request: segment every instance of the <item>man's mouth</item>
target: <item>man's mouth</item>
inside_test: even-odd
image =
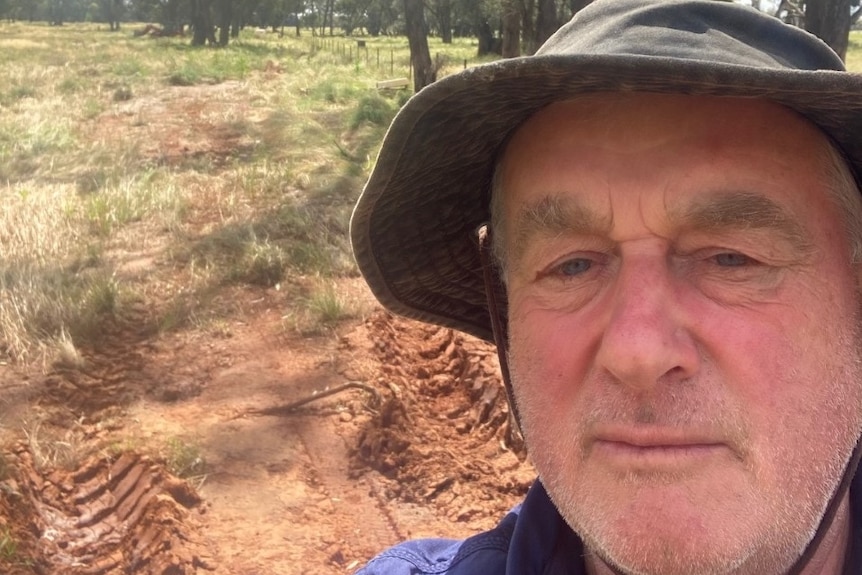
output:
[[[718,437],[712,434],[693,429],[638,427],[617,427],[600,430],[593,438],[591,446],[591,455],[599,458],[610,466],[628,471],[647,470],[662,471],[677,471],[694,466],[707,463],[711,458],[732,455],[730,447]]]

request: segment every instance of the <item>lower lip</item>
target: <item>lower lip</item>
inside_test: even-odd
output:
[[[679,470],[683,468],[705,463],[708,459],[725,454],[729,448],[721,444],[698,444],[647,446],[639,446],[623,442],[597,440],[593,446],[593,453],[612,465],[627,470]]]

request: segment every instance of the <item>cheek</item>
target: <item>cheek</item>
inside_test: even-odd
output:
[[[806,288],[784,300],[796,302],[768,306],[757,310],[716,310],[703,314],[698,333],[705,365],[715,372],[715,382],[737,407],[746,424],[753,462],[762,478],[775,483],[806,481],[805,472],[794,478],[785,476],[789,467],[804,470],[812,467],[812,462],[820,461],[823,468],[835,467],[837,461],[824,461],[825,454],[845,451],[859,435],[860,392],[859,375],[859,340],[852,298],[838,298],[833,290],[814,290]]]
[[[592,359],[595,355],[597,335],[589,323],[545,310],[535,310],[526,313],[512,314],[510,324],[510,371],[524,434],[532,460],[542,473],[562,467],[569,473],[576,473],[580,459],[578,455],[583,435],[584,415],[589,409],[590,395],[595,395],[599,391],[590,387]],[[562,458],[549,456],[563,452],[572,456]]]
[[[580,391],[581,383],[586,379],[597,348],[598,336],[593,323],[587,319],[563,313],[536,308],[513,314],[510,323],[510,359],[512,371],[519,374],[518,394],[527,397],[535,394],[545,398],[548,403],[560,405],[565,400],[570,401]]]

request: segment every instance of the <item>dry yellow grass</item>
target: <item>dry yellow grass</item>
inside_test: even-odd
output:
[[[350,208],[366,176],[389,118],[404,100],[405,93],[379,95],[374,87],[377,79],[407,75],[407,45],[405,39],[366,39],[367,51],[357,53],[356,42],[347,38],[328,39],[325,47],[309,37],[246,34],[223,50],[190,49],[187,39],[133,38],[130,25],[120,35],[78,23],[61,27],[0,23],[0,361],[68,361],[79,356],[78,346],[97,344],[104,322],[121,320],[131,304],[149,310],[158,329],[174,329],[193,318],[218,317],[219,310],[204,309],[220,285],[246,283],[285,291],[287,306],[318,306],[321,310],[283,310],[328,323],[350,313],[332,290],[330,279],[355,274],[346,235]],[[445,48],[452,70],[476,49],[468,40]],[[306,285],[327,286],[316,293]]]

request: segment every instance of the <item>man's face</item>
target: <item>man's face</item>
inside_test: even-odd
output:
[[[522,125],[508,146],[501,169],[510,323],[510,366],[529,451],[553,500],[593,553],[627,573],[672,574],[782,571],[797,558],[815,531],[860,432],[861,400],[857,281],[842,218],[827,193],[826,140],[818,130],[788,110],[765,102],[640,94],[598,96],[551,105]]]

